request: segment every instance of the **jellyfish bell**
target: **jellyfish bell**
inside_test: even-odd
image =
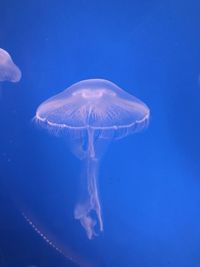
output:
[[[128,93],[113,83],[109,81],[101,79],[89,79],[76,83],[57,95],[52,97],[40,105],[37,109],[35,119],[40,125],[59,134],[63,134],[68,136],[72,145],[72,150],[76,156],[84,162],[84,167],[85,182],[82,189],[82,200],[75,206],[74,217],[80,221],[86,232],[89,239],[96,235],[96,230],[103,231],[103,224],[101,208],[98,194],[97,183],[97,176],[102,144],[116,139],[120,139],[128,135],[140,131],[148,125],[150,111],[148,107],[141,101]]]
[[[59,94],[47,100],[38,107],[36,114],[36,120],[45,127],[53,131],[57,134],[63,133],[69,135],[70,139],[81,140],[83,148],[85,146],[86,140],[90,138],[95,139],[96,142],[101,139],[119,139],[141,130],[147,126],[149,117],[149,109],[143,102],[126,92],[113,83],[102,79],[89,79],[74,84]],[[79,157],[82,158],[85,150],[79,148]],[[81,144],[75,142],[74,145],[76,147]]]
[[[21,78],[21,73],[20,69],[16,66],[8,52],[7,53],[4,49],[0,48],[0,82],[7,81],[14,82],[18,82]]]

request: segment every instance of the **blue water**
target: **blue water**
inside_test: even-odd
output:
[[[1,84],[0,107],[0,119],[1,123],[0,138],[0,267],[61,267],[65,266],[124,267],[200,267],[200,128],[199,123],[200,107],[200,19],[199,15],[200,3],[196,1],[127,1],[105,1],[77,0],[43,1],[22,1],[0,0],[0,47],[8,51],[22,71],[22,80],[15,84],[6,82]],[[73,217],[73,209],[79,194],[79,176],[81,168],[80,163],[71,153],[66,143],[65,137],[57,138],[38,128],[31,121],[39,104],[51,96],[60,92],[75,82],[89,78],[104,78],[112,81],[130,93],[143,100],[151,108],[151,117],[148,129],[143,132],[112,143],[102,160],[99,176],[99,187],[104,223],[104,233],[93,240],[88,240],[82,227]],[[61,250],[56,250],[38,234],[22,216],[23,212],[32,220],[39,230]]]

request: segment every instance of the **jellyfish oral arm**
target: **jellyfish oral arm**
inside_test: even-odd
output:
[[[85,163],[87,184],[87,188],[82,190],[85,190],[85,196],[84,200],[78,203],[75,208],[74,215],[75,219],[78,219],[85,230],[87,235],[89,239],[91,239],[95,236],[96,236],[98,231],[103,231],[103,224],[102,215],[97,186],[97,176],[98,164],[98,160],[93,158],[88,158]]]
[[[96,154],[95,156],[94,143],[94,131],[92,130],[88,130],[88,158],[89,160],[92,159],[90,160],[94,159],[95,161]]]
[[[98,191],[97,185],[98,171],[99,160],[95,157],[95,153],[93,141],[93,134],[88,133],[88,147],[87,156],[84,162],[84,166],[85,170],[84,172],[86,177],[84,177],[85,181],[86,188],[81,188],[84,192],[84,197],[82,201],[77,204],[75,208],[74,215],[75,219],[78,219],[85,230],[89,239],[91,239],[98,234],[96,233],[103,230],[103,224],[101,208]]]
[[[97,185],[97,177],[98,165],[98,161],[97,159],[89,158],[87,167],[88,169],[88,178],[87,176],[88,182],[88,189],[90,202],[92,210],[95,211],[97,218],[100,232],[101,231],[103,231],[103,226],[102,215],[99,197]]]

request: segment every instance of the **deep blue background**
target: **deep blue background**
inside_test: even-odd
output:
[[[1,267],[26,267],[32,264],[43,267],[77,266],[67,258],[72,257],[78,261],[80,266],[109,267],[195,267],[200,266],[200,193],[200,52],[200,1],[145,0],[133,1],[102,0],[28,1],[0,0],[0,47],[8,50],[24,74],[19,84],[1,83],[0,114],[1,127],[0,134],[0,202],[0,229]],[[57,138],[35,127],[31,120],[34,116],[36,108],[41,102],[79,80],[98,77],[110,80],[147,103],[151,110],[151,118],[149,127],[146,131],[111,144],[101,163],[99,186],[105,229],[103,235],[91,241],[87,240],[85,233],[77,221],[73,220],[73,208],[78,197],[80,163],[69,151],[64,137]],[[21,209],[65,252],[65,258],[47,245],[25,221],[21,215]]]

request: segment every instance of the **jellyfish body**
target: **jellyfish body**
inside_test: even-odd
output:
[[[74,84],[59,94],[47,100],[38,107],[35,118],[40,125],[48,129],[55,131],[55,133],[68,135],[74,154],[84,162],[85,169],[83,173],[85,173],[85,187],[83,184],[83,192],[81,201],[76,206],[74,212],[75,219],[79,219],[86,232],[89,239],[96,235],[96,230],[103,231],[103,224],[102,215],[97,186],[97,179],[98,169],[101,152],[101,143],[116,139],[122,138],[130,134],[140,131],[148,125],[149,117],[149,108],[141,101],[123,90],[113,83],[102,79],[91,79],[84,80]]]
[[[0,48],[0,82],[4,81],[17,82],[21,79],[21,72],[19,68],[15,65],[9,53],[4,50]]]

